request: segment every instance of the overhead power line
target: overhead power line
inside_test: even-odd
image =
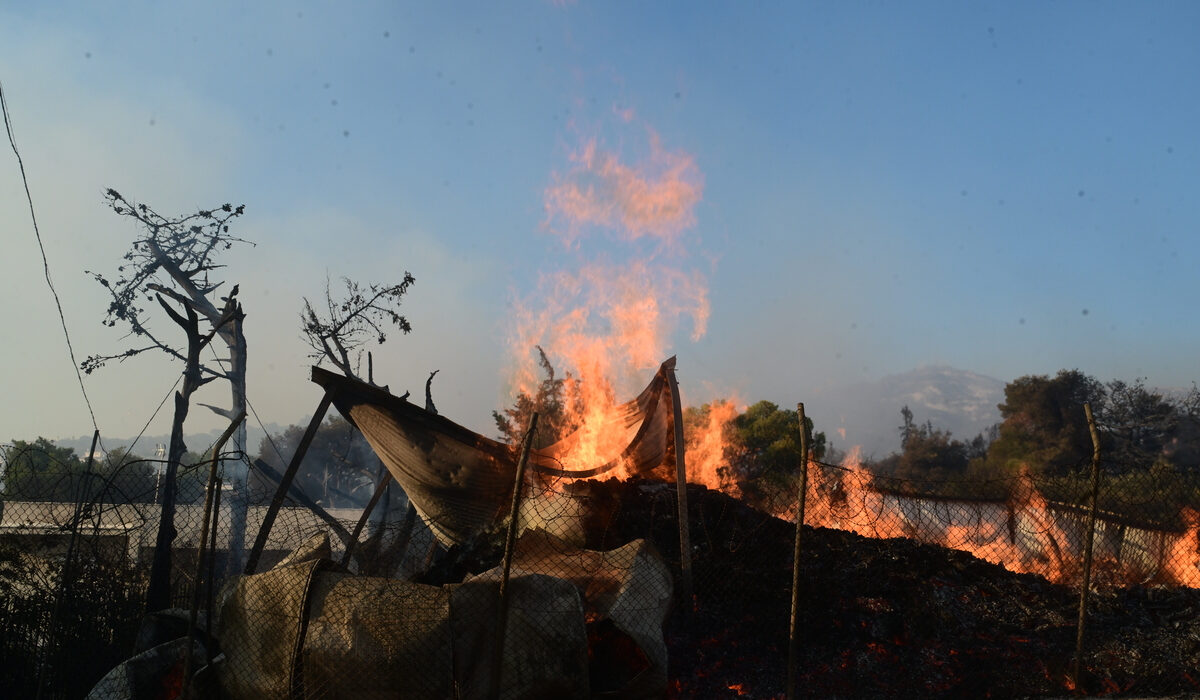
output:
[[[95,430],[99,431],[97,421],[83,381],[80,366],[76,359],[59,296],[52,281],[49,265],[39,228],[23,162],[16,145],[5,95],[2,84],[0,82],[0,109],[2,109],[6,132],[13,152],[17,160],[29,207],[33,227],[42,259],[45,278],[54,298],[65,339],[70,359]]]

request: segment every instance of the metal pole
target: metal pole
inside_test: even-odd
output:
[[[680,545],[681,582],[683,590],[684,609],[694,606],[689,514],[687,498],[687,479],[685,457],[685,441],[680,394],[673,364],[666,372],[673,403],[673,428],[676,471],[677,501]]]
[[[520,501],[524,487],[524,473],[536,428],[539,414],[535,411],[531,416],[528,430],[524,440],[515,478],[506,540],[501,579],[499,587],[497,622],[493,655],[493,671],[488,697],[496,700],[500,697],[503,656],[508,610],[507,591],[518,526]]]
[[[213,448],[202,519],[201,538],[198,546],[195,573],[193,579],[193,592],[192,603],[189,613],[189,621],[187,641],[184,653],[182,699],[187,700],[190,694],[190,683],[192,668],[192,647],[194,642],[196,622],[203,589],[200,582],[203,572],[205,550],[208,542],[210,521],[215,520],[212,514],[217,473],[221,450],[247,415],[243,409],[233,420],[221,436]],[[209,576],[214,574],[210,567]],[[205,646],[210,645],[206,639]],[[208,616],[213,613],[209,609]]]
[[[209,541],[212,545],[209,549],[209,567],[210,575],[206,586],[207,594],[205,638],[206,638],[206,662],[211,672],[214,656],[212,628],[214,617],[214,594],[216,563],[216,554],[217,550],[216,543],[217,538],[223,479],[218,475],[215,489],[213,507],[214,517],[212,521],[212,528]]]
[[[805,517],[806,496],[809,461],[808,432],[804,404],[798,403],[797,408],[800,430],[801,467],[798,491],[798,503],[793,558],[792,597],[789,630],[788,664],[786,697],[790,700],[795,699],[798,677],[799,644],[798,635],[798,616],[800,601],[802,534]]]
[[[280,479],[278,488],[264,518],[244,570],[244,574],[253,574],[266,543],[270,530],[288,492],[292,481],[321,423],[331,404],[334,392],[328,389],[323,396],[284,474]]]
[[[389,485],[392,479],[390,472],[384,471],[376,489],[360,517],[346,544],[345,551],[340,565],[345,568],[349,563],[358,543],[358,539],[368,519]],[[363,569],[360,565],[360,575]]]
[[[1101,451],[1099,436],[1090,403],[1084,403],[1084,410],[1093,446],[1093,453],[1091,471],[1090,505],[1085,540],[1083,577],[1080,595],[1076,642],[1076,652],[1072,668],[1072,677],[1077,690],[1080,686],[1080,676],[1082,668],[1084,638],[1086,622],[1086,610],[1090,589],[1090,585],[1095,527],[1097,512],[1099,480],[1099,467]]]
[[[44,673],[49,663],[46,657],[54,652],[55,635],[65,588],[71,589],[72,566],[82,512],[83,500],[87,495],[85,487],[91,475],[96,447],[99,439],[99,430],[95,428],[84,472],[76,487],[75,501],[72,516],[70,534],[61,572],[60,579],[50,620],[50,627],[48,631],[45,650],[38,668],[36,699],[40,700],[43,692]]]

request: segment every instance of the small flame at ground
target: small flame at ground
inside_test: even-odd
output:
[[[849,454],[839,470],[828,470],[816,464],[809,466],[805,524],[849,531],[871,538],[908,538],[963,551],[1015,572],[1040,574],[1052,582],[1075,583],[1082,572],[1082,536],[1069,534],[1062,524],[1061,515],[1055,513],[1028,473],[1022,474],[1008,503],[955,501],[882,492],[872,487],[872,475],[862,466],[857,449]],[[1161,582],[1200,587],[1200,513],[1188,510],[1183,515],[1187,529],[1184,534],[1171,536],[1163,550],[1162,571],[1144,571],[1135,563],[1120,564],[1104,551],[1095,550],[1096,561],[1132,581],[1151,576]],[[797,506],[793,504],[774,513],[779,517],[795,520]]]
[[[1200,588],[1200,513],[1191,508],[1184,508],[1181,514],[1186,528],[1185,532],[1172,543],[1168,556],[1165,563],[1174,579],[1183,585]]]

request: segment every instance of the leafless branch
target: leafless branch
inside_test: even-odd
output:
[[[410,323],[398,310],[404,295],[416,280],[406,271],[400,284],[388,285],[372,284],[364,285],[344,277],[345,296],[335,298],[327,279],[324,312],[318,312],[306,297],[301,314],[301,325],[304,338],[313,350],[310,357],[320,362],[327,359],[348,376],[357,377],[349,355],[370,340],[381,344],[386,342],[387,331],[394,327],[406,334],[412,331]]]

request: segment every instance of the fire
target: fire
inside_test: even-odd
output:
[[[1018,572],[1039,574],[1054,582],[1065,582],[1075,574],[1079,565],[1073,553],[1065,550],[1068,539],[1052,515],[1045,497],[1038,492],[1028,474],[1022,475],[1013,498],[1009,503],[949,503],[935,499],[886,493],[873,489],[871,475],[861,464],[858,450],[852,450],[838,470],[827,470],[818,466],[809,466],[805,524],[846,530],[871,538],[905,537],[967,552],[979,558]],[[777,515],[795,520],[795,505]]]
[[[902,514],[891,507],[881,495],[869,488],[872,477],[861,463],[860,450],[856,447],[848,453],[842,465],[844,471],[839,475],[828,475],[810,465],[806,496],[806,524],[848,530],[867,537],[884,538],[908,536]],[[795,505],[790,507],[789,519],[796,519]]]
[[[1169,548],[1165,563],[1169,573],[1175,581],[1185,586],[1200,587],[1200,513],[1194,509],[1185,507],[1181,513],[1186,528],[1184,533],[1176,538]]]
[[[544,198],[547,226],[561,235],[567,244],[575,243],[587,226],[598,226],[610,229],[628,241],[648,236],[673,244],[682,232],[695,224],[694,208],[702,197],[703,179],[693,157],[683,152],[669,152],[663,148],[658,134],[652,129],[647,129],[650,151],[649,159],[635,166],[624,165],[617,154],[604,150],[595,139],[590,139],[568,157],[573,167],[564,175],[556,175]],[[633,111],[625,109],[619,112],[621,121],[628,123],[634,120]]]
[[[580,261],[573,268],[542,276],[533,295],[514,304],[511,349],[517,365],[511,373],[513,390],[535,396],[542,381],[531,351],[536,345],[544,349],[555,365],[570,372],[562,403],[552,408],[561,412],[560,434],[545,437],[543,445],[571,434],[570,451],[558,455],[567,469],[585,469],[609,462],[630,442],[631,433],[611,427],[618,422],[618,400],[644,385],[647,377],[664,359],[676,333],[688,324],[692,341],[705,335],[710,310],[706,275],[685,265],[686,258],[677,245],[685,231],[695,224],[694,208],[702,197],[703,178],[691,154],[667,150],[655,130],[646,129],[650,156],[630,164],[593,137],[567,156],[571,167],[553,175],[544,195],[547,229],[562,241],[567,251],[580,251]],[[623,246],[585,257],[580,249],[585,239],[596,230],[609,231]],[[633,111],[619,111],[621,125],[633,122]]]
[[[729,445],[727,434],[727,426],[739,413],[733,401],[721,400],[708,405],[703,424],[695,427],[687,436],[686,445],[686,456],[689,482],[706,485],[710,489],[719,490],[737,498],[741,497],[740,489],[728,471],[722,472],[720,468],[726,465],[726,452]]]

